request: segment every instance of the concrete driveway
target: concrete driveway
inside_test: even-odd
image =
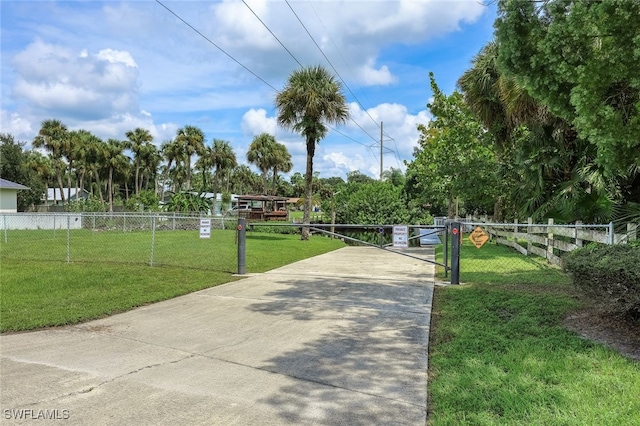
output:
[[[135,425],[424,425],[427,411],[427,352],[434,269],[431,264],[374,248],[348,247],[245,279],[76,326],[18,334],[0,336],[1,368],[0,422],[4,424]],[[429,249],[409,249],[423,257],[433,256]]]

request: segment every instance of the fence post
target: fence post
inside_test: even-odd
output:
[[[513,235],[514,243],[518,243],[517,235],[518,231],[518,220],[516,217],[514,220],[514,228]]]
[[[575,225],[574,232],[575,245],[578,247],[582,247],[583,243],[583,241],[580,237],[579,239],[579,230],[580,226],[584,223],[581,221],[576,221]]]
[[[5,242],[6,244],[8,240],[7,231],[7,223],[6,214],[3,215],[3,219],[4,237]]]
[[[155,214],[152,218],[152,236],[151,245],[150,262],[150,266],[153,266],[154,262],[155,239],[156,223],[156,217]]]
[[[627,223],[627,242],[635,241],[637,238],[637,224],[633,223]]]
[[[528,227],[527,228],[527,232],[528,234],[531,233],[531,228],[533,223],[533,219],[530,217],[528,217],[527,220]],[[530,237],[528,237],[527,242],[527,254],[531,253],[532,243],[530,239]]]
[[[608,236],[609,241],[609,245],[611,245],[615,244],[614,231],[614,229],[613,222],[610,222],[609,225],[608,231],[609,235]]]
[[[552,230],[552,226],[554,223],[553,217],[548,219],[547,240],[547,248],[546,246],[547,260],[550,261],[553,257],[553,243],[554,235]]]
[[[246,219],[240,217],[238,218],[237,233],[237,240],[238,248],[237,246],[238,266],[238,275],[244,275],[246,272]]]
[[[67,263],[70,263],[70,216],[71,215],[67,214]]]

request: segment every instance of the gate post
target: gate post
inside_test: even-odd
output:
[[[238,267],[238,275],[244,275],[246,272],[246,218],[238,218],[237,233],[237,245]]]
[[[461,224],[460,222],[451,222],[449,228],[452,235],[451,242],[451,284],[459,284],[460,260],[460,250],[462,233]]]

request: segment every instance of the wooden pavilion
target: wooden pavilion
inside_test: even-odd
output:
[[[289,219],[287,205],[289,198],[285,197],[266,195],[238,195],[237,200],[238,206],[245,205],[250,207],[245,210],[239,210],[238,215],[252,221],[266,221],[273,220],[286,221]]]

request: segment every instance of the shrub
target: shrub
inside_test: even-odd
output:
[[[629,245],[623,245],[603,246],[599,245],[586,247],[573,251],[566,257],[565,268],[570,274],[576,287],[588,297],[595,301],[602,309],[610,313],[622,315],[628,315],[636,319],[640,319],[640,266],[640,248]]]

